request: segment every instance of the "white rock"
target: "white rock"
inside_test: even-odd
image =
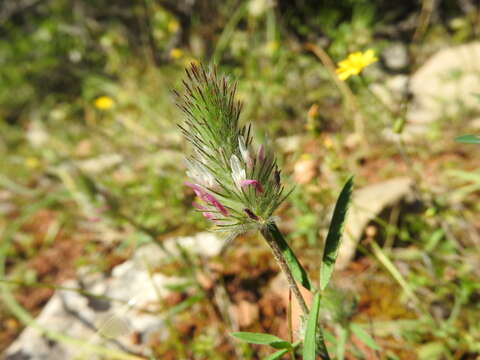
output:
[[[6,351],[4,355],[6,360],[24,359],[35,360],[53,360],[121,358],[110,355],[101,355],[92,348],[100,345],[113,351],[129,351],[149,357],[148,351],[143,345],[153,335],[161,339],[168,335],[164,322],[164,315],[155,312],[160,298],[168,294],[167,285],[181,282],[182,279],[169,277],[158,273],[152,273],[151,270],[169,259],[157,244],[148,244],[139,248],[131,259],[114,268],[109,278],[99,274],[81,275],[81,280],[69,281],[63,286],[76,289],[82,288],[90,293],[101,295],[117,300],[113,301],[83,295],[76,291],[57,290],[35,321],[38,326],[51,332],[84,341],[80,344],[63,341],[53,341],[31,326],[26,328],[19,337]],[[223,242],[212,233],[201,233],[195,236],[171,239],[165,242],[165,247],[175,255],[179,255],[177,246],[201,256],[214,256],[219,254]],[[130,338],[133,333],[141,334],[141,344],[134,344]]]
[[[105,171],[114,167],[122,163],[124,158],[119,154],[104,154],[97,157],[86,160],[78,161],[77,164],[82,171],[93,174],[99,173]]]
[[[345,268],[354,256],[358,243],[367,224],[384,209],[397,203],[411,193],[412,180],[410,178],[400,177],[365,187],[354,191],[351,205],[347,217],[345,225],[343,238],[336,264],[336,269],[340,270]]]
[[[409,61],[408,53],[405,44],[401,43],[402,42],[394,43],[384,50],[382,56],[384,60],[387,67],[393,70],[399,70],[403,69],[408,65]]]
[[[440,51],[430,58],[411,78],[410,89],[414,100],[408,111],[407,118],[409,123],[430,123],[444,117],[456,117],[466,110],[480,110],[480,104],[473,94],[480,93],[480,41],[448,48]]]

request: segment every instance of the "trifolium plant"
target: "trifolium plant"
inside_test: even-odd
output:
[[[278,228],[273,214],[289,193],[282,184],[281,173],[272,150],[266,144],[254,145],[250,126],[240,125],[240,117],[242,106],[235,98],[236,84],[223,76],[219,76],[215,68],[206,68],[192,64],[186,72],[186,78],[183,83],[184,88],[181,93],[175,92],[179,108],[184,112],[185,120],[179,126],[184,136],[192,146],[193,152],[187,159],[189,181],[184,184],[193,190],[198,199],[192,205],[214,224],[213,228],[226,234],[226,238],[231,239],[247,231],[255,230],[261,233],[270,247],[274,257],[288,281],[290,289],[302,310],[303,358],[313,360],[317,354],[324,359],[329,359],[321,328],[317,324],[321,293],[327,285],[332,273],[340,242],[342,225],[344,221],[353,184],[352,178],[348,180],[343,189],[336,204],[326,241],[321,265],[319,290],[315,290],[306,272]],[[291,343],[269,334],[239,332],[231,334],[242,341],[271,346],[278,351],[269,359],[279,358],[285,354],[295,352],[302,342]],[[315,293],[313,303],[310,310],[300,291],[299,285]]]

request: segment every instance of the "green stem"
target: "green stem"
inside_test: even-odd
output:
[[[281,233],[275,223],[271,223],[260,230],[262,234],[272,250],[273,255],[287,279],[291,291],[296,298],[302,310],[304,316],[306,319],[310,312],[295,280],[294,274],[289,266],[289,263],[297,264],[298,268],[301,269],[301,273],[302,274],[297,274],[297,278],[300,275],[304,283],[309,284],[308,276],[301,266],[298,260]],[[330,359],[323,337],[323,333],[320,327],[318,329],[317,346],[317,352],[323,359],[328,360]]]
[[[261,232],[271,249],[274,257],[285,276],[288,282],[290,289],[296,298],[298,303],[301,308],[304,315],[308,317],[309,310],[296,282],[292,273],[284,256],[285,250],[289,246],[286,242],[275,223],[267,225],[261,229]]]

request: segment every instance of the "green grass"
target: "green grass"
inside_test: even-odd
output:
[[[8,20],[5,33],[0,34],[0,48],[6,55],[0,61],[0,248],[5,280],[16,281],[17,285],[3,283],[0,307],[0,346],[5,347],[47,300],[31,304],[17,300],[41,283],[60,286],[80,265],[107,272],[147,241],[161,243],[166,237],[206,230],[206,221],[190,207],[194,195],[181,184],[185,181],[183,157],[188,150],[175,124],[182,118],[174,104],[171,89],[179,89],[185,64],[194,59],[206,62],[215,54],[221,70],[238,80],[239,97],[245,104],[243,119],[254,123],[256,137],[287,138],[293,147],[276,146],[288,182],[293,183],[294,164],[306,153],[315,159],[318,172],[306,185],[298,185],[290,200],[279,212],[283,226],[310,275],[315,271],[329,219],[328,211],[348,174],[355,174],[357,187],[396,176],[408,175],[418,179],[418,193],[423,208],[400,208],[398,217],[387,215],[375,220],[376,235],[361,243],[353,265],[332,280],[352,284],[351,289],[334,289],[323,299],[319,317],[331,319],[325,336],[333,354],[344,353],[354,358],[366,357],[365,349],[346,330],[354,323],[373,336],[384,358],[472,359],[480,353],[479,260],[479,225],[478,156],[474,145],[454,143],[454,138],[474,129],[458,130],[441,121],[429,135],[433,144],[413,143],[401,148],[383,139],[380,131],[396,122],[356,79],[349,83],[364,119],[366,138],[353,139],[354,121],[339,90],[322,64],[304,48],[305,39],[315,41],[322,17],[311,16],[307,28],[291,17],[274,7],[256,16],[231,0],[215,10],[218,24],[209,24],[199,15],[186,25],[154,1],[146,1],[152,22],[153,46],[148,40],[148,29],[141,27],[139,36],[132,30],[146,19],[140,4],[133,5],[121,18],[105,4],[85,4],[89,12],[79,12],[76,25],[70,29],[71,17],[66,1],[57,0]],[[229,323],[220,317],[209,323],[214,301],[194,281],[204,265],[200,259],[186,259],[195,265],[187,271],[184,263],[172,264],[171,273],[189,276],[199,305],[198,320],[181,307],[171,320],[169,341],[151,345],[157,357],[174,354],[196,359],[259,358],[269,353],[228,341]],[[350,12],[343,11],[351,4],[345,0],[337,22],[325,24],[329,42],[325,49],[337,62],[349,51],[386,46],[374,36],[384,24],[378,18],[383,2],[369,8],[365,1]],[[254,239],[246,238],[232,246],[226,258],[217,260],[224,266],[239,261],[249,271],[221,275],[232,300],[236,290],[249,291],[261,298],[268,288],[244,289],[240,286],[255,274],[269,280],[276,267],[264,260],[266,250]],[[445,38],[445,44],[472,40],[468,25],[476,21],[465,15],[458,30],[448,28],[449,24],[435,23],[422,40],[425,46]],[[72,258],[63,269],[42,271],[35,263],[66,242],[71,245]],[[258,322],[241,331],[272,332],[287,318],[278,314],[273,321]],[[94,106],[96,97],[109,96],[115,105],[102,111]],[[308,110],[314,102],[321,109],[314,127],[309,125]],[[365,81],[382,81],[386,75],[379,63]],[[428,46],[411,48],[419,59],[425,58],[429,51]],[[171,47],[183,49],[183,55],[175,60],[169,56]],[[196,326],[192,339],[181,330],[192,324]],[[406,164],[399,151],[406,151],[414,166]],[[151,58],[152,45],[161,59]],[[72,247],[82,243],[81,250]]]

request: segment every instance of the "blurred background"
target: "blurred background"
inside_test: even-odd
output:
[[[288,303],[278,279],[278,269],[261,239],[248,235],[237,239],[222,256],[207,257],[183,246],[177,255],[165,250],[169,240],[206,231],[210,225],[190,206],[195,194],[183,186],[185,175],[184,155],[190,151],[176,126],[184,118],[175,106],[172,90],[180,90],[185,68],[191,63],[218,64],[218,70],[238,82],[238,99],[244,102],[242,122],[252,122],[256,140],[272,139],[286,183],[296,188],[279,212],[280,226],[312,277],[317,280],[320,255],[334,200],[348,176],[355,175],[356,190],[339,265],[322,312],[330,348],[336,359],[477,359],[480,353],[480,221],[480,146],[454,142],[455,137],[480,131],[480,4],[475,0],[323,0],[135,0],[3,0],[0,4],[0,272],[0,349],[7,359],[37,359],[43,350],[48,359],[260,359],[272,352],[268,348],[243,345],[227,335],[232,330],[269,332],[288,339],[286,322]],[[30,351],[18,335],[30,326],[55,293],[61,291],[87,299],[115,303],[115,296],[99,298],[102,286],[120,273],[114,269],[130,263],[139,249],[155,243],[163,258],[149,268],[148,274],[176,278],[166,293],[149,302],[151,318],[163,318],[154,330],[126,324],[139,316],[129,300],[116,308],[91,307],[110,316],[107,325],[90,326],[93,335],[83,337],[47,317],[37,327],[51,349]],[[334,68],[352,52],[374,50],[378,61],[344,82],[338,79]],[[375,340],[375,346],[365,344],[354,328],[360,326]],[[122,287],[133,298],[135,281],[129,280]],[[74,357],[58,351],[65,346],[79,350]],[[82,352],[95,342],[97,347],[89,354]],[[94,275],[96,287],[87,285]],[[127,338],[119,346],[116,337]],[[6,350],[17,339],[16,348]]]

